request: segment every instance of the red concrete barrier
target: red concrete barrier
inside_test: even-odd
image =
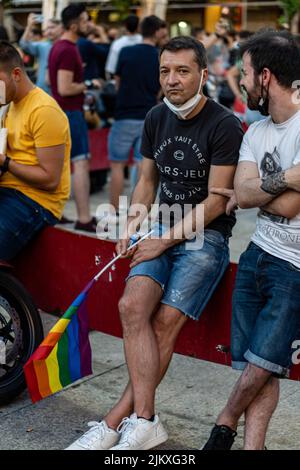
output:
[[[32,295],[39,308],[50,313],[60,314],[67,308],[89,280],[106,264],[112,259],[115,243],[57,228],[48,228],[33,242],[26,249],[16,261],[15,268],[17,276],[24,284]],[[230,342],[231,298],[237,266],[231,263],[218,288],[206,308],[199,322],[189,320],[181,333],[176,346],[176,352],[186,355],[222,364],[230,365],[231,360],[230,353],[219,351],[218,345],[228,349]],[[124,289],[125,279],[129,269],[129,260],[119,260],[116,269],[106,273],[101,277],[89,296],[88,305],[90,324],[92,329],[116,336],[122,335],[118,312],[118,301]],[[300,380],[300,364],[292,370],[292,379]],[[100,264],[96,266],[94,257],[100,257]]]
[[[110,168],[110,163],[108,157],[108,144],[107,140],[110,129],[108,128],[100,128],[102,129],[88,130],[91,157],[90,162],[90,171],[105,170]],[[129,164],[133,164],[133,151],[131,150],[129,158]]]
[[[110,164],[108,158],[107,139],[109,131],[109,128],[104,128],[102,129],[88,130],[89,138],[89,142],[91,155],[90,166],[90,171],[108,169],[110,168]]]

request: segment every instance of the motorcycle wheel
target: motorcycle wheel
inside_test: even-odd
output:
[[[19,281],[8,272],[4,270],[0,272],[0,405],[6,404],[10,402],[16,397],[26,388],[26,384],[23,369],[24,365],[36,348],[41,342],[43,338],[43,328],[39,313],[33,302],[32,298]]]

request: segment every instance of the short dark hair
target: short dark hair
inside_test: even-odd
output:
[[[205,48],[202,43],[194,38],[186,36],[177,36],[179,37],[172,38],[167,44],[163,46],[160,52],[160,57],[164,51],[176,52],[182,50],[193,50],[195,57],[195,61],[199,66],[200,70],[201,69],[207,68],[207,56]]]
[[[278,31],[267,30],[256,33],[240,45],[240,53],[242,57],[247,52],[251,58],[251,63],[257,76],[266,68],[270,70],[274,75],[281,86],[289,89],[295,81],[300,79],[300,50],[293,35],[285,31],[278,32]]]
[[[0,41],[0,67],[4,69],[5,71],[10,72],[16,67],[17,67],[21,68],[24,72],[25,69],[23,61],[17,49],[7,41]]]
[[[62,23],[64,27],[66,30],[70,29],[71,24],[77,21],[82,13],[86,10],[85,5],[81,3],[76,3],[78,4],[71,4],[64,8],[61,13],[61,17]]]
[[[240,39],[241,40],[245,40],[251,37],[254,33],[250,31],[246,30],[241,30],[241,31],[237,33]]]
[[[140,27],[143,38],[149,38],[153,37],[156,32],[160,29],[164,27],[166,27],[166,23],[159,18],[155,15],[151,15],[146,17],[142,20],[141,25]]]
[[[124,24],[128,32],[133,33],[137,31],[139,23],[139,19],[137,15],[133,14],[131,14],[127,16],[124,21]]]

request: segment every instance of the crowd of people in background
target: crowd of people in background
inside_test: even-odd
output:
[[[162,100],[159,83],[159,51],[169,40],[168,24],[153,15],[140,22],[138,16],[130,14],[120,27],[96,24],[82,4],[70,4],[60,19],[51,18],[45,24],[41,15],[29,14],[26,27],[17,46],[30,77],[36,85],[54,97],[68,117],[71,129],[72,149],[73,192],[77,211],[77,220],[73,228],[95,233],[97,221],[91,214],[89,204],[90,185],[89,172],[90,150],[88,136],[88,129],[111,127],[108,142],[108,155],[111,169],[110,188],[110,202],[116,210],[112,217],[118,221],[119,212],[118,201],[122,193],[129,155],[133,152],[134,160],[131,166],[131,189],[133,190],[138,178],[138,169],[141,158],[139,148],[144,119],[150,108]],[[235,31],[226,17],[221,19],[216,25],[215,32],[210,34],[200,27],[195,27],[191,35],[203,44],[207,52],[209,77],[204,89],[205,95],[233,111],[240,118],[245,129],[253,122],[262,118],[259,112],[247,109],[245,94],[239,85],[241,74],[241,60],[239,56],[239,48],[243,41],[251,36],[251,31]],[[6,31],[2,28],[1,39],[8,39]],[[74,222],[63,216],[60,223]]]

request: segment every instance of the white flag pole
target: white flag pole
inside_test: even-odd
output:
[[[119,254],[119,255],[115,257],[94,277],[95,282],[96,281],[98,281],[99,277],[111,266],[120,258],[124,255],[123,254]],[[128,246],[127,251],[128,251],[136,246],[150,236],[154,231],[155,230],[151,230],[140,238],[139,240],[132,244]]]

